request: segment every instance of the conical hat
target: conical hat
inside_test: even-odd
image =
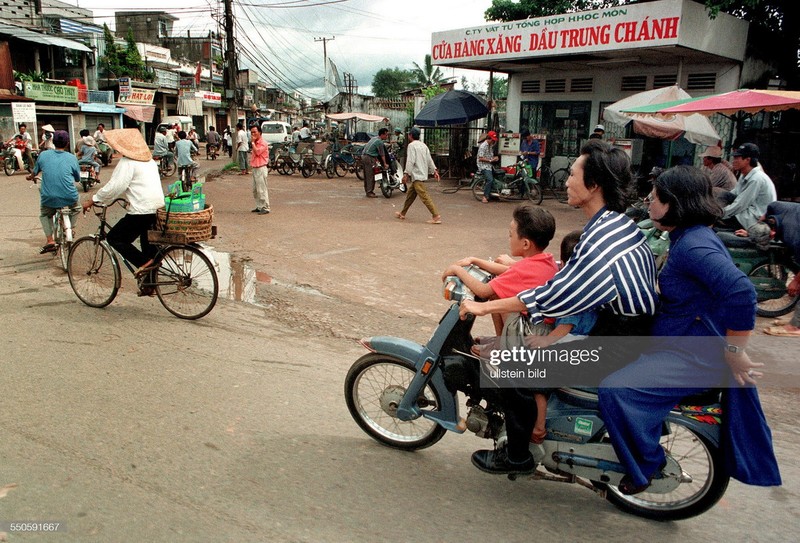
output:
[[[134,128],[122,129],[108,130],[104,131],[108,145],[123,156],[133,160],[145,162],[152,160],[152,154],[139,130]]]

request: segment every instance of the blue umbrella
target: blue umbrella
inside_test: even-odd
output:
[[[422,109],[414,120],[415,124],[422,126],[438,126],[464,124],[472,120],[487,116],[489,109],[481,98],[469,92],[457,90],[450,90],[431,99]]]

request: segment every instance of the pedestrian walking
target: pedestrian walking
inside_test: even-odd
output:
[[[249,145],[247,135],[245,131],[243,123],[239,122],[236,126],[237,130],[236,137],[236,148],[240,171],[240,175],[246,175],[250,173],[249,159],[248,155],[249,149]]]
[[[409,143],[407,147],[406,162],[406,167],[403,180],[408,187],[406,198],[402,211],[394,213],[399,220],[404,220],[409,209],[418,195],[433,217],[426,222],[430,224],[441,224],[441,217],[427,191],[425,186],[425,182],[431,174],[439,182],[440,176],[427,146],[420,140],[420,128],[412,127],[408,134]]]
[[[262,136],[262,128],[257,123],[250,127],[251,141],[251,163],[253,174],[253,194],[256,206],[252,211],[262,215],[270,213],[270,207],[267,184],[269,160],[269,146]]]

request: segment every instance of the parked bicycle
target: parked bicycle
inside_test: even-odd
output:
[[[218,298],[219,284],[215,267],[196,243],[187,243],[185,234],[151,231],[148,240],[157,247],[152,271],[137,278],[139,290],[154,290],[161,304],[171,313],[180,318],[193,320],[203,317],[213,309]],[[80,238],[74,242],[69,253],[67,271],[71,287],[80,300],[91,307],[101,308],[110,304],[115,298],[121,285],[120,259],[133,274],[134,267],[115,252],[106,240],[109,224],[106,219],[108,208],[119,202],[124,208],[128,203],[123,199],[117,199],[109,206],[94,203],[95,215],[101,220],[97,233]]]
[[[333,178],[334,176],[343,177],[349,172],[354,172],[356,162],[356,158],[353,154],[352,149],[352,144],[347,144],[339,150],[335,150],[327,156],[324,165],[324,169],[328,178]]]
[[[543,193],[549,193],[549,196],[563,202],[567,202],[566,186],[566,182],[569,177],[571,165],[577,159],[569,157],[567,166],[552,170],[551,163],[541,164],[538,174],[540,187]]]

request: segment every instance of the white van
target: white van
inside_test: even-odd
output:
[[[279,121],[265,121],[261,124],[262,132],[262,138],[270,144],[289,142],[291,138],[292,131],[291,126],[287,123]]]

